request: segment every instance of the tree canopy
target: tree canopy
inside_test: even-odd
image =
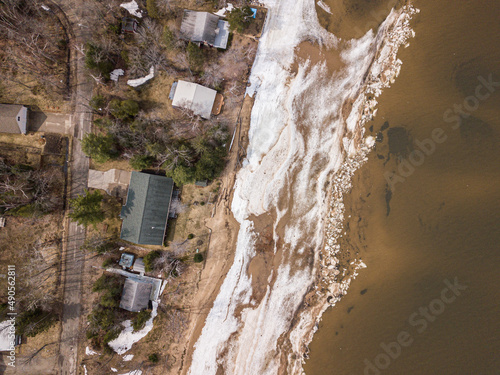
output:
[[[91,133],[87,133],[82,140],[82,149],[85,154],[100,163],[103,163],[107,161],[116,157],[117,153],[114,140],[111,135],[100,135]]]
[[[70,199],[70,206],[72,211],[69,215],[70,218],[87,228],[91,223],[94,227],[105,219],[105,214],[101,206],[103,195],[97,190],[92,193],[85,189],[85,194],[73,199]]]
[[[236,31],[240,33],[244,30],[246,26],[250,21],[253,13],[249,6],[247,6],[240,8],[234,8],[229,14],[228,19],[231,31]]]
[[[125,100],[114,99],[109,102],[111,114],[115,117],[119,119],[125,120],[125,119],[133,117],[137,115],[139,111],[139,104],[135,101],[129,99]]]

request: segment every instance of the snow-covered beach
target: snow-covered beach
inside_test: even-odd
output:
[[[360,166],[374,139],[364,139],[362,124],[372,115],[377,97],[397,75],[402,64],[396,57],[397,50],[411,35],[408,21],[414,11],[410,6],[391,13],[376,33],[371,31],[359,40],[342,42],[319,26],[313,1],[270,0],[265,3],[269,11],[250,79],[249,94],[255,95],[246,160],[237,176],[232,204],[233,215],[240,225],[233,264],[222,285],[195,347],[190,370],[191,374],[215,374],[221,365],[230,374],[273,374],[285,366],[291,374],[300,371],[304,351],[323,310],[328,306],[326,296],[319,295],[315,306],[304,306],[304,297],[313,292],[315,283],[322,281],[331,287],[334,294],[344,293],[348,285],[335,285],[333,267],[335,260],[335,234],[342,216],[341,203],[342,189],[348,188],[350,172]],[[297,69],[291,68],[296,61],[296,47],[305,40],[324,48],[341,48],[342,67],[332,74],[324,62],[298,61]],[[343,178],[336,177],[332,185],[332,177],[341,170]],[[332,210],[328,203],[332,191]],[[320,260],[319,254],[323,251],[327,255]]]

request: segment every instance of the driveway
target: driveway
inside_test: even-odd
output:
[[[41,112],[33,111],[29,111],[28,126],[28,131],[37,132],[47,132],[70,135],[71,133],[73,116],[72,114],[50,113]]]

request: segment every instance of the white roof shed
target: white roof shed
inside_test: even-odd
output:
[[[217,92],[214,90],[195,83],[179,80],[172,89],[173,93],[172,106],[180,108],[185,108],[191,110],[194,114],[199,115],[203,118],[208,119],[210,118]]]

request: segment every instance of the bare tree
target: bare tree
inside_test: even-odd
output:
[[[182,257],[188,250],[188,245],[187,241],[181,241],[183,242],[178,241],[174,241],[170,243],[169,247],[172,254],[176,257]]]
[[[211,87],[214,88],[220,85],[224,79],[224,76],[220,66],[217,62],[212,62],[214,63],[209,64],[204,70],[201,80],[203,84]]]
[[[169,211],[175,215],[176,215],[180,214],[186,211],[187,207],[185,204],[183,204],[179,198],[174,198],[176,199],[171,200],[170,207]]]

